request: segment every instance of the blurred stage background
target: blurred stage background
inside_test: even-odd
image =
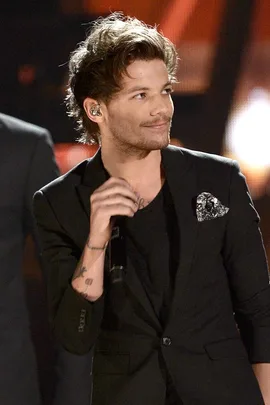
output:
[[[175,110],[172,132],[172,142],[190,148],[232,157],[238,161],[246,177],[256,207],[261,217],[261,227],[268,257],[270,259],[270,23],[270,0],[73,0],[1,0],[1,57],[0,72],[1,76],[0,111],[48,128],[53,136],[57,161],[62,173],[66,172],[80,161],[95,153],[95,148],[75,144],[76,135],[73,122],[67,118],[63,102],[67,77],[67,63],[70,53],[78,42],[84,39],[88,23],[100,15],[106,15],[110,11],[121,11],[151,24],[158,24],[160,29],[176,44],[181,58],[178,75],[179,82],[173,95]],[[25,251],[24,269],[27,291],[45,404],[48,400],[52,384],[51,362],[52,357],[46,318],[45,297],[41,273],[35,256],[32,242],[29,237]]]

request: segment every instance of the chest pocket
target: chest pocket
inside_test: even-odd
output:
[[[198,246],[201,253],[206,253],[206,254],[218,252],[222,251],[224,237],[226,228],[226,219],[227,221],[226,215],[222,217],[204,221],[199,223],[198,232]]]

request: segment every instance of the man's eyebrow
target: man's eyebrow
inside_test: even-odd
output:
[[[134,86],[136,87],[133,87],[128,90],[127,89],[127,94],[128,94],[139,91],[147,91],[151,89],[147,87],[138,86]],[[161,88],[163,89],[168,86],[171,85],[173,84],[171,83],[173,82],[169,81]]]
[[[128,90],[127,91],[128,94],[138,91],[146,91],[150,89],[148,87],[136,86],[134,87],[133,87]]]

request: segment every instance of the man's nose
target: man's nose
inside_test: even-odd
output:
[[[163,96],[164,97],[160,96],[162,97],[158,97],[153,100],[153,103],[151,107],[151,111],[150,112],[151,116],[155,116],[161,114],[161,113],[165,115],[171,115],[171,111],[172,107],[170,101]]]

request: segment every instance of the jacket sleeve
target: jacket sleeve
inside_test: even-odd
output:
[[[229,279],[236,320],[251,363],[270,363],[270,296],[269,277],[266,257],[261,234],[259,227],[259,217],[253,205],[245,180],[244,176],[240,173],[238,164],[234,162],[231,171],[230,198],[230,205],[229,217],[226,232],[224,250],[223,254]]]
[[[42,247],[42,260],[47,276],[48,302],[49,308],[50,320],[56,340],[67,350],[72,353],[81,354],[86,353],[91,349],[95,342],[98,335],[103,314],[104,299],[103,295],[96,301],[92,303],[85,299],[72,288],[71,281],[74,272],[80,258],[81,253],[77,247],[64,230],[59,223],[51,206],[45,195],[42,191],[37,191],[34,196],[34,212],[36,219],[39,235]]]

